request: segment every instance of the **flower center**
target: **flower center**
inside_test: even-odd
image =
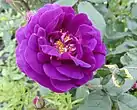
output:
[[[61,52],[61,54],[65,52],[65,47],[62,41],[60,40],[59,40],[55,42],[56,47],[58,50],[60,54]]]
[[[57,48],[60,54],[63,54],[65,52],[70,52],[71,54],[74,53],[75,49],[76,50],[75,44],[72,43],[73,39],[70,37],[71,36],[65,33],[62,33],[62,35],[59,40],[58,40],[54,43],[56,48]]]

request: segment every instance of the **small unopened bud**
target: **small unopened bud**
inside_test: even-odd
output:
[[[135,89],[137,89],[137,83],[135,83],[132,88]]]
[[[13,0],[5,0],[6,3],[12,3]]]
[[[45,102],[43,98],[41,97],[36,96],[34,100],[33,99],[33,103],[36,109],[40,109],[44,108],[45,104]]]

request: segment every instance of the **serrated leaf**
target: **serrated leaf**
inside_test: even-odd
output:
[[[102,34],[104,34],[106,27],[106,23],[102,15],[95,9],[91,3],[84,1],[86,2],[80,2],[78,6],[78,12],[81,13],[86,13],[87,14],[89,18],[97,28],[101,31],[102,31]]]
[[[79,110],[111,110],[111,108],[112,104],[109,96],[100,90],[95,91],[91,92],[85,101],[86,102],[77,109]]]
[[[73,6],[79,1],[77,0],[58,0],[58,1],[54,3],[57,4],[68,6]]]
[[[125,93],[123,94],[118,98],[118,102],[119,110],[137,110],[137,98],[132,95]]]

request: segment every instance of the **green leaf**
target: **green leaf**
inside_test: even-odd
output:
[[[107,39],[115,41],[116,40],[118,40],[126,37],[127,36],[131,36],[133,34],[130,32],[115,32],[114,34],[108,35],[106,33]]]
[[[93,3],[102,3],[107,2],[107,0],[87,0]]]
[[[125,82],[125,78],[121,77],[121,75],[115,74],[112,75],[112,80],[116,87],[121,87]]]
[[[48,95],[51,91],[47,88],[43,87],[44,86],[39,85],[40,93],[42,96]]]
[[[130,49],[126,54],[125,52],[124,56],[122,56],[120,60],[123,65],[127,65],[132,64],[133,60],[134,62],[137,61],[137,56],[136,58],[137,54],[137,48],[132,48],[134,49]]]
[[[89,91],[87,87],[83,86],[82,86],[78,88],[77,87],[76,94],[76,99],[85,98],[89,95]]]
[[[93,79],[89,81],[88,81],[87,85],[89,89],[90,87],[90,90],[94,90],[97,89],[102,88],[101,81],[101,79],[99,78],[95,78]]]
[[[107,84],[112,77],[112,75],[110,74],[108,75],[102,79],[101,84],[103,85]]]
[[[10,78],[13,80],[18,80],[22,79],[25,75],[23,73],[21,74],[13,73],[15,74],[10,74]]]
[[[137,4],[133,5],[132,10],[131,8],[131,13],[133,17],[137,17]]]
[[[111,110],[112,103],[109,96],[102,91],[100,90],[95,91],[91,92],[85,101],[86,102],[77,109],[79,110]]]
[[[3,35],[4,33],[3,38],[3,40],[5,45],[8,46],[10,41],[11,41],[12,34],[6,31],[4,31]]]
[[[137,36],[137,21],[133,19],[127,19],[127,25],[130,31],[131,29],[132,33],[136,34]]]
[[[132,95],[125,93],[123,94],[118,98],[118,102],[119,110],[137,110],[137,98]]]
[[[130,88],[131,90],[131,88],[135,82],[135,80],[127,79],[125,79],[125,82],[122,86],[118,87],[114,85],[116,84],[114,84],[112,79],[105,85],[103,85],[103,88],[112,96],[117,96],[123,93],[128,91]]]
[[[91,3],[84,1],[86,2],[80,2],[78,6],[78,12],[81,13],[86,13],[87,14],[89,18],[97,28],[101,31],[102,31],[102,34],[104,34],[106,26],[105,20],[104,19],[102,15],[95,9]]]
[[[77,0],[58,0],[58,1],[54,3],[57,4],[68,6],[73,6],[79,1]]]
[[[131,48],[137,47],[137,41],[129,40],[130,41],[125,41],[125,42],[116,47],[115,51],[111,52],[111,54],[119,54],[125,52],[126,52]]]

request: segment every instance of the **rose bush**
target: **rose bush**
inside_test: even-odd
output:
[[[16,33],[16,37],[18,45],[16,51],[16,60],[17,64],[21,71],[44,87],[46,87],[55,92],[65,92],[73,88],[78,87],[84,84],[89,80],[93,78],[93,72],[104,64],[105,60],[106,50],[104,45],[101,39],[101,35],[100,31],[95,28],[92,23],[88,18],[86,14],[80,13],[81,14],[76,14],[72,7],[67,7],[61,6],[54,4],[48,4],[38,10],[36,14],[32,16],[26,25],[18,29]]]

